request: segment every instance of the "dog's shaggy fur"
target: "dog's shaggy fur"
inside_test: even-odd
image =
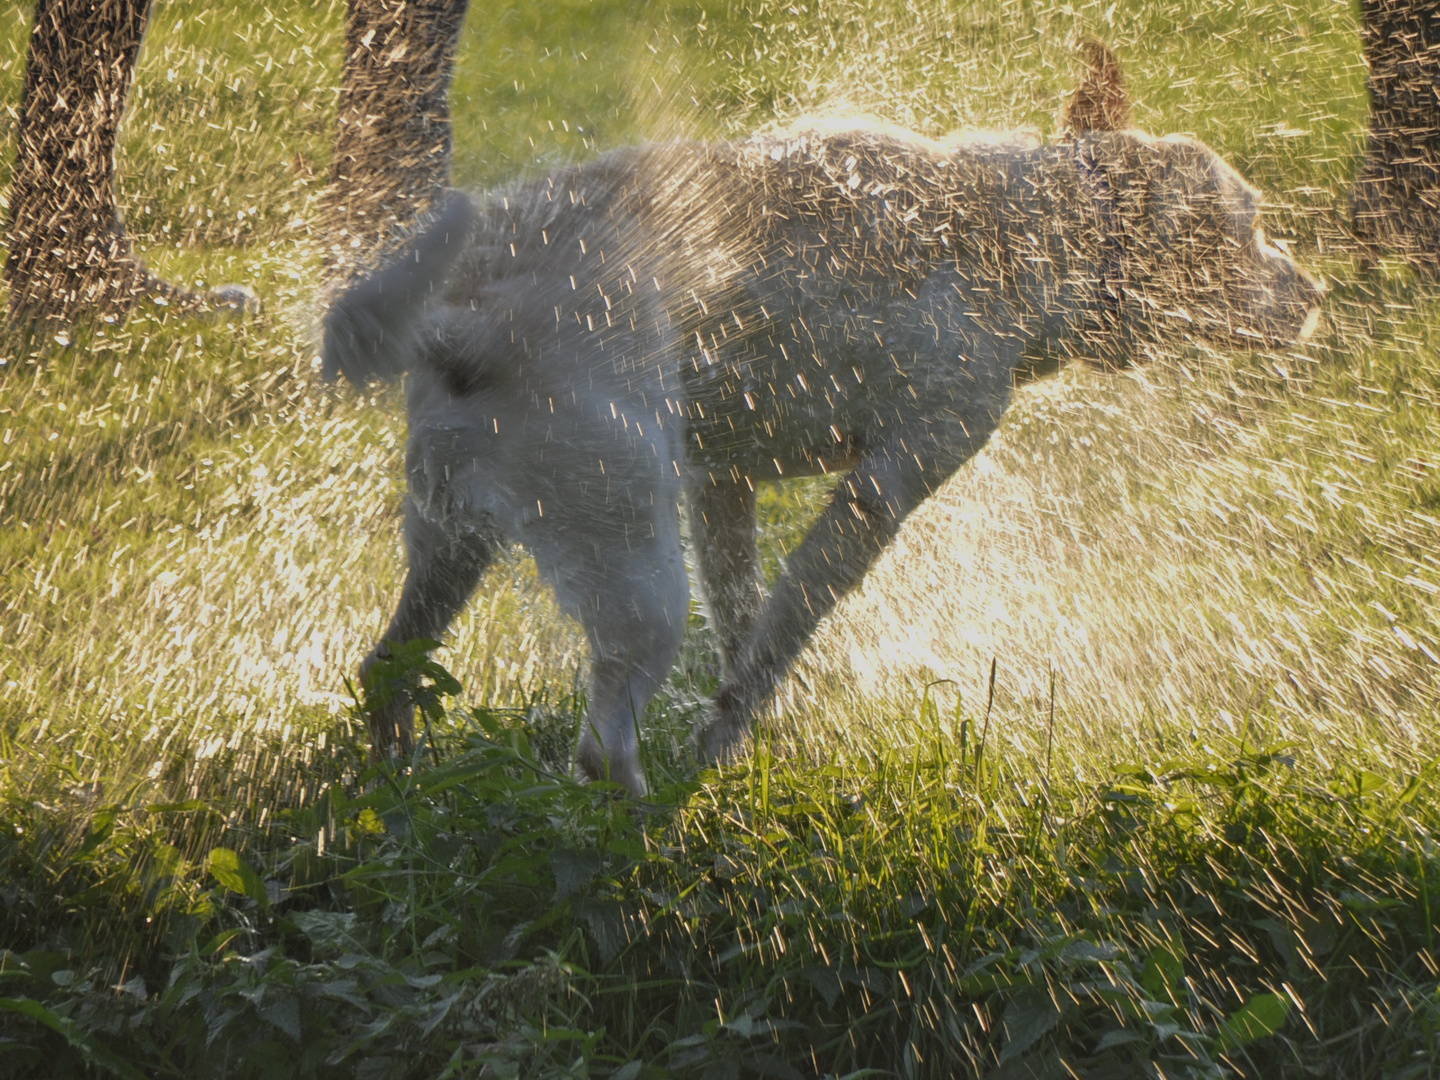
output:
[[[659,145],[626,150],[513,187],[476,211],[456,195],[404,258],[339,298],[326,318],[325,367],[356,382],[408,372],[410,493],[405,517],[410,570],[385,642],[440,637],[503,542],[523,542],[562,602],[584,625],[593,653],[588,715],[576,754],[576,772],[644,792],[635,723],[676,656],[689,609],[678,505],[685,499],[724,671],[712,718],[696,736],[705,754],[723,758],[747,735],[754,717],[822,617],[856,584],[912,511],[984,445],[1006,409],[1015,381],[1072,355],[1122,365],[1183,334],[1237,346],[1292,343],[1316,319],[1321,289],[1259,230],[1257,193],[1216,154],[1195,140],[1105,129],[1104,116],[1127,115],[1115,97],[1118,68],[1107,54],[1095,61],[1067,116],[1088,127],[1049,144],[1027,135],[968,135],[937,142],[878,123],[814,124],[733,143]],[[758,578],[754,486],[763,479],[835,472],[834,497],[767,597]],[[371,714],[377,748],[408,746],[414,710],[402,696]]]

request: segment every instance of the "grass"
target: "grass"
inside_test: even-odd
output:
[[[1119,47],[1147,130],[1193,130],[1265,190],[1274,229],[1333,284],[1324,333],[1301,350],[1245,356],[1185,348],[1123,378],[1075,370],[1025,391],[988,451],[929,504],[802,659],[755,759],[721,776],[698,771],[684,744],[689,722],[717,672],[699,608],[677,672],[650,712],[644,754],[657,795],[641,806],[562,778],[580,710],[583,644],[517,554],[492,571],[442,653],[467,693],[433,715],[431,747],[404,776],[369,770],[345,679],[385,621],[403,569],[397,529],[404,433],[398,394],[359,398],[318,385],[313,364],[314,205],[329,155],[343,5],[271,1],[244,24],[217,6],[180,0],[157,7],[119,157],[125,218],[150,264],[185,281],[249,280],[267,303],[259,320],[198,325],[155,315],[0,346],[0,1054],[20,1076],[844,1076],[1434,1076],[1440,1027],[1436,934],[1435,659],[1440,653],[1433,418],[1440,407],[1440,294],[1399,266],[1361,275],[1344,249],[1343,206],[1364,138],[1363,64],[1348,7],[1136,0],[1125,4],[756,3],[491,5],[471,13],[455,83],[456,180],[472,187],[646,137],[721,136],[824,108],[866,109],[933,134],[965,125],[1053,127],[1075,35],[1099,32]],[[772,575],[824,495],[810,482],[762,491],[764,560]],[[0,133],[10,140],[30,8],[0,14]]]
[[[162,805],[96,805],[81,836],[70,836],[71,806],[15,799],[6,808],[7,930],[19,939],[4,968],[20,1075],[63,1075],[92,1069],[151,1076],[689,1075],[1136,1076],[1306,1075],[1429,1076],[1440,1038],[1432,892],[1436,889],[1434,767],[1406,779],[1350,764],[1323,775],[1284,745],[1180,746],[1167,760],[1118,764],[1091,784],[1052,775],[926,706],[916,721],[930,738],[877,759],[810,765],[776,760],[763,748],[746,768],[671,784],[641,806],[563,778],[563,753],[539,756],[549,728],[575,719],[561,707],[460,712],[412,773],[355,775],[355,751],[316,757],[314,796],[275,808],[262,790]]]

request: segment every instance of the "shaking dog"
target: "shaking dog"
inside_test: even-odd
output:
[[[679,506],[686,502],[699,572],[721,650],[722,684],[696,744],[712,760],[732,754],[817,624],[861,579],[910,514],[988,441],[1021,380],[1076,358],[1122,367],[1187,337],[1239,348],[1290,345],[1314,326],[1323,290],[1262,232],[1257,191],[1200,141],[1118,127],[1129,115],[1113,56],[1095,45],[1059,138],[971,133],[937,141],[873,121],[817,122],[730,143],[642,145],[525,181],[475,204],[455,193],[402,256],[336,298],[325,320],[324,370],[356,383],[407,376],[409,429],[405,537],[410,565],[397,610],[367,669],[396,642],[440,638],[503,545],[523,543],[562,604],[583,625],[591,651],[588,710],[573,763],[579,776],[611,779],[642,795],[637,722],[676,658],[690,605]],[[767,596],[756,552],[756,484],[822,472],[836,477],[831,500]],[[412,742],[413,706],[402,694],[370,714],[377,751],[404,751]]]

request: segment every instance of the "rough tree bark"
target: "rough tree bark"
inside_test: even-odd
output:
[[[253,307],[254,295],[242,287],[227,286],[203,296],[156,278],[135,259],[116,205],[114,149],[149,14],[150,0],[38,0],[17,134],[18,154],[11,191],[6,272],[11,320],[71,319],[87,315],[123,317],[145,296],[181,310]],[[449,182],[451,149],[448,92],[467,0],[350,0],[346,28],[346,58],[331,184],[326,194],[327,282],[338,285],[382,256],[393,239],[403,236]]]
[[[1362,39],[1369,72],[1370,128],[1366,156],[1353,195],[1354,228],[1365,255],[1371,259],[1386,254],[1402,255],[1416,267],[1432,271],[1440,268],[1440,0],[1361,0]]]
[[[448,98],[456,49],[468,4],[466,0],[349,0],[345,36],[345,64],[330,182],[322,206],[327,287],[334,289],[371,266],[412,230],[435,198],[449,186],[452,142]]]
[[[122,317],[144,297],[184,311],[250,305],[254,295],[241,287],[231,287],[203,296],[164,281],[147,271],[134,256],[116,205],[114,149],[149,14],[150,0],[38,0],[17,130],[18,153],[11,186],[5,274],[9,284],[8,315],[12,321],[71,320],[81,316]]]

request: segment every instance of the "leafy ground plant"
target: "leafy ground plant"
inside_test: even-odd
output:
[[[265,818],[202,803],[98,807],[79,836],[55,825],[61,808],[9,801],[0,856],[7,917],[0,1027],[18,1076],[237,1077],[586,1076],[665,1077],[869,1075],[1025,1077],[1431,1076],[1440,1034],[1432,894],[1440,884],[1433,765],[1409,777],[1360,769],[1326,770],[1281,746],[1196,747],[1167,760],[1120,767],[1096,784],[1061,783],[971,737],[971,724],[875,760],[810,765],[760,752],[747,767],[672,784],[636,805],[603,784],[577,785],[536,752],[529,733],[554,722],[553,710],[447,712],[409,767],[358,770]]]

